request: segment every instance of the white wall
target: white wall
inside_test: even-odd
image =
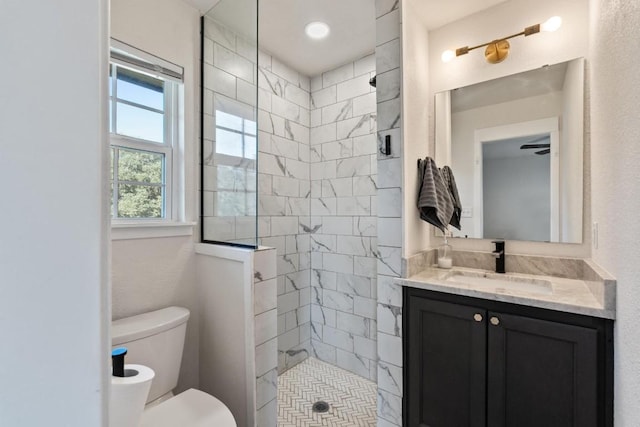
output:
[[[635,427],[640,419],[640,365],[638,356],[640,352],[640,330],[637,325],[640,314],[640,264],[638,260],[640,252],[640,224],[635,215],[640,209],[640,187],[638,179],[638,165],[640,161],[640,125],[638,121],[640,114],[640,60],[636,54],[640,47],[640,39],[635,36],[640,25],[640,2],[614,2],[603,0],[592,0],[591,38],[589,71],[591,90],[591,132],[592,148],[591,159],[593,179],[593,220],[599,224],[598,247],[593,250],[593,259],[617,278],[617,320],[615,326],[615,427]]]
[[[107,186],[108,154],[106,142],[107,111],[102,101],[106,95],[108,2],[100,0],[72,0],[61,2],[2,1],[0,17],[0,38],[2,45],[2,59],[0,101],[0,179],[4,183],[0,233],[0,334],[3,348],[0,361],[0,424],[10,426],[64,425],[81,427],[106,425],[106,403],[108,398],[109,318]]]
[[[557,63],[576,58],[588,56],[588,22],[589,12],[587,0],[544,0],[533,2],[525,0],[512,0],[429,32],[429,75],[431,99],[434,93],[512,74],[549,64]],[[520,37],[510,40],[511,50],[508,58],[500,64],[490,64],[485,62],[482,50],[471,52],[448,63],[442,63],[440,56],[444,50],[484,42],[522,30],[526,26],[542,22],[554,15],[560,15],[563,20],[562,28],[552,33],[541,33],[528,37]],[[539,242],[529,242],[509,241],[507,251],[513,253],[555,255],[582,257],[590,256],[590,234],[587,228],[583,235],[583,244],[551,244]],[[478,250],[485,251],[492,247],[489,241],[480,239],[454,239],[451,243],[457,250]],[[585,179],[584,224],[590,224],[589,169],[585,164]],[[585,138],[585,149],[588,153],[588,138]]]
[[[172,305],[184,306],[192,311],[188,329],[178,390],[198,385],[198,326],[195,261],[193,245],[198,236],[112,241],[113,318],[116,319]],[[111,36],[126,43],[184,67],[184,156],[186,167],[184,176],[186,221],[194,221],[197,217],[197,140],[199,125],[198,111],[199,51],[199,11],[184,2],[179,0],[111,0]]]
[[[429,224],[420,219],[416,205],[418,182],[417,159],[434,154],[429,152],[429,113],[433,98],[429,90],[429,36],[427,28],[421,20],[422,14],[417,11],[420,6],[416,0],[404,0],[402,4],[402,35],[403,45],[402,84],[404,89],[402,95],[403,168],[403,188],[409,190],[404,192],[403,209],[403,256],[407,257],[429,247],[430,238],[433,234],[432,229]]]

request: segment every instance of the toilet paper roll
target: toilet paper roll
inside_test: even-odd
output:
[[[109,422],[110,427],[138,427],[141,419],[151,384],[155,374],[152,369],[142,365],[125,364],[125,377],[111,377],[111,387],[109,413],[110,417]]]

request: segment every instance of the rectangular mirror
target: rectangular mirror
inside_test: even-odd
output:
[[[573,243],[582,243],[583,193],[583,156],[584,58],[569,61],[439,93],[435,95],[436,159],[438,166],[450,165],[455,177],[462,205],[462,230],[453,229],[453,237]]]

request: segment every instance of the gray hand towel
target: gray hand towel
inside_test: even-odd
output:
[[[440,229],[444,232],[453,214],[454,206],[448,189],[440,171],[432,158],[428,157],[418,162],[420,190],[419,190],[417,204],[420,214],[420,218],[426,221]]]
[[[461,215],[462,207],[454,176],[452,171],[449,166],[444,166],[441,170],[442,175],[446,185],[448,189],[453,203],[454,209],[453,214],[450,220],[449,224],[455,227],[459,230],[461,230]]]

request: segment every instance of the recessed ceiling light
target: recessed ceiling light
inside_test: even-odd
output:
[[[317,21],[318,22],[312,22],[306,25],[305,30],[307,36],[313,39],[322,39],[328,36],[330,32],[330,28],[326,23]]]

